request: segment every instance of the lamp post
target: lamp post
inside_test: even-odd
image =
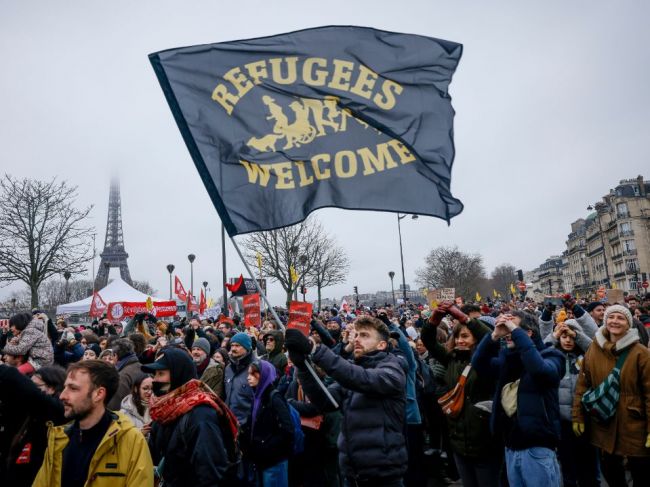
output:
[[[63,274],[64,277],[66,282],[65,287],[66,302],[69,301],[69,280],[71,276],[71,274],[69,271],[65,271]]]
[[[603,256],[605,272],[606,277],[605,284],[610,285],[610,278],[608,268],[607,258],[605,246],[604,238],[600,216],[600,212],[598,208],[598,203],[593,206],[589,205],[586,209],[590,211],[595,209],[597,214],[597,218],[601,240],[601,244],[603,252]]]
[[[17,299],[16,298],[12,298],[11,300],[12,304],[12,314],[15,314],[16,312],[16,303]]]
[[[392,294],[393,306],[395,309],[396,305],[396,301],[394,288],[394,284],[393,280],[395,275],[395,272],[393,271],[389,271],[388,274],[391,281],[391,288]]]
[[[172,300],[172,274],[175,268],[174,264],[170,264],[166,266],[166,268],[169,274],[169,300]]]
[[[298,246],[293,246],[289,249],[292,257],[290,262],[296,262],[297,260],[297,255],[299,250]],[[298,283],[293,283],[293,280],[291,275],[289,280],[290,280],[291,284],[296,286],[293,293],[294,295],[294,300],[297,301],[298,299],[297,295]],[[294,271],[297,272],[297,271],[294,266]]]
[[[207,289],[208,283],[207,281],[203,281],[202,283],[204,290],[204,296],[207,303]]]
[[[405,306],[407,301],[406,292],[406,287],[404,266],[403,249],[401,231],[401,223],[400,223],[402,219],[408,216],[407,214],[401,215],[398,212],[397,215],[398,231],[400,248],[401,268],[402,273],[403,301]],[[415,220],[418,219],[418,215],[411,215],[411,219]]]
[[[301,275],[299,281],[302,279],[302,282],[301,291],[304,290],[305,284],[305,266],[308,259],[306,255],[301,255],[299,258],[299,262],[301,266]],[[303,296],[303,302],[305,302],[306,301],[305,294],[306,293],[302,292]]]
[[[192,296],[194,296],[193,287],[193,263],[196,257],[194,254],[189,254],[188,257],[189,263],[190,261],[191,273],[191,290]]]

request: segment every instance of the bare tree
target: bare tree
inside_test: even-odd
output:
[[[262,256],[262,275],[280,283],[286,294],[287,304],[291,301],[293,291],[301,285],[304,278],[312,273],[315,264],[314,257],[319,240],[325,237],[324,229],[314,217],[310,217],[299,224],[270,231],[253,233],[247,236],[242,243],[246,259],[253,266],[257,267],[257,252]],[[297,282],[293,282],[291,274],[292,267],[300,277]]]
[[[0,282],[7,283],[17,281],[24,282],[30,289],[32,307],[37,307],[39,302],[39,289],[42,283],[52,276],[66,272],[73,274],[85,272],[84,264],[92,258],[90,240],[91,228],[85,227],[84,223],[93,206],[77,210],[74,205],[77,195],[77,188],[69,186],[65,181],[59,182],[54,179],[48,182],[31,179],[16,179],[6,174],[0,181]]]
[[[482,256],[478,254],[469,254],[459,250],[457,246],[452,247],[439,247],[432,250],[425,259],[425,266],[416,271],[418,283],[425,287],[434,288],[456,288],[456,295],[471,299],[482,286],[485,278],[485,271],[482,260]]]
[[[312,253],[313,263],[312,270],[306,278],[306,285],[315,286],[317,290],[318,309],[320,310],[321,306],[321,292],[323,288],[336,284],[345,282],[349,269],[349,261],[343,249],[337,246],[335,239],[329,236],[325,236],[319,239]]]
[[[132,283],[132,287],[133,287],[139,291],[150,296],[154,296],[157,292],[150,284],[148,281],[135,281],[135,279]]]
[[[501,294],[503,298],[510,296],[510,286],[516,282],[517,282],[516,269],[512,264],[505,263],[496,267],[491,274],[491,281],[494,289]]]

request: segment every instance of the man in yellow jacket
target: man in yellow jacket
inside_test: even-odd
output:
[[[49,427],[47,449],[44,460],[33,485],[37,487],[82,487],[86,486],[99,487],[153,487],[153,464],[146,440],[138,429],[123,415],[106,409],[106,405],[117,389],[119,382],[119,375],[114,367],[100,360],[89,360],[75,363],[69,367],[64,389],[60,397],[63,403],[65,417],[74,421],[64,426]]]

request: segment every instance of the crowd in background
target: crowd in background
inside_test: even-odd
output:
[[[285,329],[287,314],[279,309],[282,325],[265,312],[260,327],[245,327],[239,316],[161,320],[150,314],[138,314],[128,321],[112,323],[104,317],[85,326],[70,326],[63,317],[53,320],[40,311],[14,314],[0,332],[0,479],[3,485],[81,486],[85,485],[254,486],[408,486],[443,485],[458,480],[465,486],[599,486],[604,478],[610,487],[650,485],[650,357],[648,331],[650,324],[650,296],[628,298],[625,304],[586,302],[565,294],[561,305],[518,301],[461,305],[443,302],[434,307],[413,305],[358,306],[345,311],[331,308],[314,313],[308,337],[295,329]]]

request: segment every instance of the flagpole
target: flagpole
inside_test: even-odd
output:
[[[260,283],[258,283],[251,269],[245,259],[239,247],[233,237],[229,235],[230,239],[247,271],[248,274],[253,281],[260,295],[264,300],[268,307],[271,311],[278,325],[283,332],[285,331],[285,327],[281,321],[275,309],[271,305],[266,295],[261,288]],[[313,368],[309,360],[305,360],[305,365],[315,381],[319,384],[323,392],[331,403],[337,408],[339,407],[338,403],[333,397],[327,388],[320,379]]]

